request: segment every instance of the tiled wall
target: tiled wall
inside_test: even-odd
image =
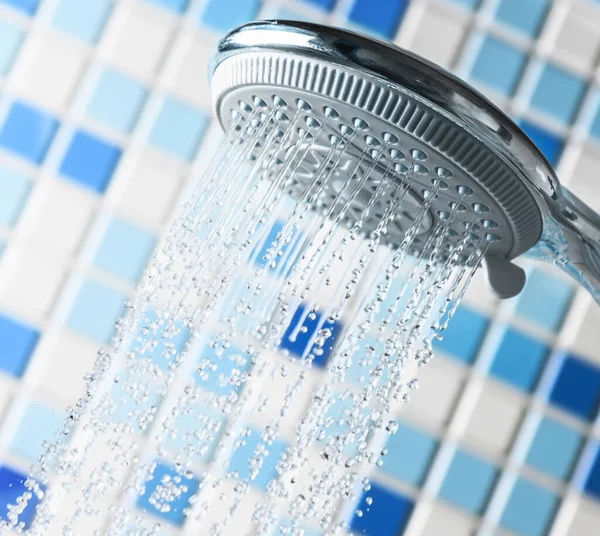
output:
[[[374,33],[424,55],[450,69],[480,88],[519,122],[557,168],[563,182],[600,211],[600,2],[592,0],[175,0],[0,0],[0,418],[0,517],[7,515],[4,505],[20,493],[24,475],[59,422],[64,408],[79,393],[84,373],[91,368],[97,347],[106,342],[140,273],[185,187],[217,139],[218,127],[211,120],[206,63],[220,35],[233,26],[256,17],[285,17],[326,22]],[[420,389],[401,416],[402,426],[389,442],[387,461],[373,478],[371,514],[353,518],[353,531],[370,536],[447,536],[509,534],[528,536],[583,536],[600,534],[600,307],[557,272],[530,264],[527,287],[519,298],[498,304],[476,279],[432,363],[422,371]],[[143,496],[138,505],[186,530],[180,508],[159,515]],[[243,469],[251,439],[242,452],[235,452],[230,465]],[[161,464],[155,472],[155,482],[173,469]],[[269,479],[273,466],[267,463],[262,477]],[[199,482],[192,478],[188,486],[191,494]]]

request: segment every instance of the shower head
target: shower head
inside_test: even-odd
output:
[[[427,214],[420,221],[418,243],[422,244],[437,221],[445,219],[450,211],[455,215],[449,229],[457,238],[467,232],[480,237],[488,243],[484,259],[488,281],[495,294],[503,299],[518,294],[525,283],[525,273],[511,261],[521,255],[557,264],[586,288],[600,304],[600,216],[560,185],[555,172],[540,151],[515,123],[476,90],[434,64],[390,44],[357,33],[314,24],[286,21],[252,22],[232,31],[221,41],[211,69],[211,85],[215,112],[221,124],[227,128],[241,111],[279,114],[280,118],[302,117],[317,138],[311,145],[311,157],[298,169],[288,187],[291,195],[299,196],[334,140],[344,139],[348,146],[337,172],[330,175],[320,202],[324,209],[338,194],[342,171],[361,163],[360,154],[378,154],[370,180],[353,200],[346,219],[358,219],[387,167],[392,165],[403,176],[411,175],[410,190],[401,213],[390,226],[385,239],[394,246],[400,243],[423,199],[432,196]],[[391,197],[382,197],[362,225],[365,234],[374,229]]]

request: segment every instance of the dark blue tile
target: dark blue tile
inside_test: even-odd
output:
[[[20,377],[23,373],[37,343],[40,334],[35,330],[15,320],[0,314],[0,342],[0,370],[1,370],[15,377]]]
[[[0,519],[8,521],[8,505],[15,504],[18,498],[28,491],[25,485],[28,476],[5,466],[0,466]],[[19,522],[23,523],[26,530],[30,527],[34,517],[36,508],[39,503],[39,499],[33,494],[26,507],[22,513],[18,517]],[[46,488],[41,487],[42,490]]]
[[[316,312],[313,319],[306,311],[304,306],[300,305],[295,312],[293,317],[281,341],[280,348],[288,351],[293,355],[297,357],[302,357],[305,353],[308,355],[307,347],[313,338],[321,320],[321,313]],[[331,336],[327,338],[320,354],[315,354],[313,365],[320,367],[325,366],[335,346],[337,334],[341,331],[342,324],[337,321],[331,322],[327,319],[319,329],[329,329],[331,332]],[[314,352],[318,349],[313,345],[309,352]],[[302,326],[298,325],[302,320]],[[304,326],[306,331],[303,330]]]
[[[0,0],[0,4],[1,3],[8,5],[28,15],[33,15],[37,10],[39,6],[41,0]]]
[[[336,2],[336,0],[304,0],[305,2],[310,4],[315,5],[326,10],[331,11],[333,8]]]
[[[503,334],[496,349],[490,369],[490,375],[524,391],[531,392],[535,387],[548,354],[548,349],[543,343],[520,332],[509,328]]]
[[[543,128],[527,121],[521,121],[520,126],[527,135],[537,146],[548,160],[552,166],[556,166],[563,150],[564,142],[559,136],[549,132]]]
[[[355,0],[353,5],[349,14],[349,20],[354,23],[380,36],[390,39],[394,37],[409,4],[409,0]]]
[[[362,516],[355,514],[350,525],[354,534],[368,536],[400,536],[408,523],[413,509],[413,504],[410,499],[374,483],[371,483],[371,490],[364,492],[356,511],[362,512]],[[368,498],[372,500],[371,504],[366,503]]]
[[[551,402],[555,405],[583,419],[590,421],[595,417],[600,403],[600,368],[590,363],[568,355],[563,362],[549,397]]]
[[[459,306],[454,316],[450,321],[448,329],[443,334],[443,340],[434,342],[434,350],[440,351],[465,363],[472,363],[478,351],[486,331],[489,324],[489,319],[482,315],[464,306]]]
[[[109,183],[115,168],[121,156],[121,149],[84,131],[78,130],[73,136],[60,166],[59,172],[64,176],[73,180],[99,193],[104,193]]]
[[[0,147],[12,152],[36,164],[40,164],[44,159],[59,126],[58,120],[52,116],[23,102],[15,101],[11,106],[0,131]]]
[[[179,474],[176,470],[158,461],[156,467],[153,472],[152,478],[145,486],[145,493],[139,497],[136,504],[139,509],[146,511],[164,520],[173,525],[182,526],[186,518],[183,511],[189,506],[190,498],[195,495],[199,487],[200,480],[195,477],[188,478]],[[165,499],[159,498],[151,504],[150,499],[158,486],[163,486],[164,479],[168,479],[171,485],[180,492],[173,500],[169,501]],[[169,509],[163,509],[160,507],[168,505]],[[175,479],[180,479],[178,484]]]
[[[584,487],[585,492],[597,499],[600,500],[600,446],[596,453],[596,457],[589,473],[586,480]]]

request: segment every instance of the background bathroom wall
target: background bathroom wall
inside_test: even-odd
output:
[[[218,139],[219,128],[212,120],[206,65],[219,37],[229,28],[254,18],[289,18],[328,22],[378,35],[432,59],[476,85],[518,121],[556,167],[564,183],[600,211],[600,1],[587,0],[177,0],[0,0],[0,516],[6,516],[5,503],[19,495],[27,468],[41,452],[40,441],[54,432],[64,409],[80,393],[83,376],[92,366],[97,348],[110,338],[114,323],[185,188]],[[373,477],[371,513],[353,521],[353,531],[370,536],[447,536],[509,534],[529,536],[586,536],[600,533],[600,307],[553,269],[530,265],[527,287],[519,298],[498,304],[476,279],[432,363],[422,371],[420,389],[401,416],[402,426],[389,443],[387,461]],[[164,534],[185,532],[183,520],[169,513],[159,514],[143,499],[138,505],[173,527]]]

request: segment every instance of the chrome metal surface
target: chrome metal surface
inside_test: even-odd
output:
[[[265,21],[247,24],[231,32],[221,42],[211,67],[216,115],[224,122],[227,94],[234,86],[224,87],[222,80],[215,84],[215,77],[232,58],[246,57],[293,56],[306,61],[335,67],[338,72],[344,72],[400,93],[419,106],[469,134],[464,142],[473,145],[473,152],[480,143],[485,147],[489,158],[497,158],[512,172],[504,178],[524,185],[534,201],[541,221],[539,228],[533,220],[526,222],[530,227],[524,230],[521,223],[514,228],[514,232],[537,233],[534,243],[523,240],[526,251],[514,250],[503,255],[507,259],[523,254],[530,257],[557,264],[591,292],[600,304],[600,216],[560,185],[554,171],[543,155],[515,123],[477,91],[441,68],[415,55],[373,38],[335,28],[291,21]],[[288,87],[290,80],[268,79],[274,67],[270,64],[262,78],[279,87]],[[477,176],[464,162],[459,165],[481,184],[487,177]],[[259,73],[239,73],[245,84]],[[502,270],[491,270],[490,281],[491,285]],[[508,210],[510,206],[501,203],[501,208]],[[500,288],[496,288],[498,295],[504,294]],[[439,155],[446,156],[442,149]]]

